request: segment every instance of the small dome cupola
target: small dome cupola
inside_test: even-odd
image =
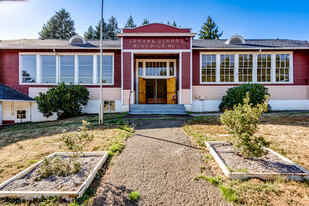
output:
[[[228,39],[225,43],[229,45],[245,44],[245,39],[241,36],[236,34],[236,35],[233,36]]]
[[[87,43],[85,39],[82,37],[78,35],[74,35],[76,36],[72,36],[69,40],[69,44],[72,45],[80,45],[85,44]]]

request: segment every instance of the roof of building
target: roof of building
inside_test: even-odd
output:
[[[203,40],[197,39],[193,39],[192,44],[193,49],[204,49],[211,50],[215,49],[220,50],[225,50],[232,49],[230,50],[245,49],[267,49],[273,50],[286,49],[309,49],[309,42],[307,41],[296,40],[278,39],[245,39],[245,44],[226,44],[227,39],[221,39],[217,40],[213,39],[207,39]],[[92,49],[97,50],[100,46],[100,40],[88,40],[86,44],[69,44],[68,40],[46,39],[20,39],[18,40],[0,40],[0,49]],[[121,40],[104,40],[103,45],[104,49],[121,49]]]
[[[19,101],[34,101],[34,99],[8,86],[1,83],[0,84],[0,100],[6,100],[10,101],[14,100]]]

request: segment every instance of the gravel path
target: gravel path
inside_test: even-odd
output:
[[[217,188],[204,180],[193,180],[196,175],[201,173],[200,164],[207,168],[202,172],[206,175],[212,175],[204,160],[201,152],[196,148],[192,147],[188,137],[182,132],[181,127],[184,121],[178,120],[141,120],[136,122],[137,124],[135,134],[132,138],[128,140],[126,147],[115,163],[98,189],[96,193],[96,197],[94,201],[95,205],[192,205],[196,206],[203,205],[227,205],[227,202],[223,200]],[[128,200],[128,192],[136,190],[140,192],[141,198],[137,203],[133,203]]]

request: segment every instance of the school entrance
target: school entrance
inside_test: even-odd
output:
[[[138,72],[137,87],[138,91],[136,92],[138,95],[138,104],[177,104],[176,81],[176,59],[171,60],[161,59],[152,60],[146,59],[142,60],[137,60],[136,63],[137,69],[136,67],[137,74]]]

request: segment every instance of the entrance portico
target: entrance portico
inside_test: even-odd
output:
[[[178,28],[162,24],[151,24],[136,28],[128,29],[123,29],[123,32],[117,35],[121,38],[122,52],[122,58],[121,69],[122,73],[121,92],[123,110],[129,110],[129,104],[184,104],[187,110],[191,110],[192,98],[192,90],[191,86],[192,80],[192,37],[196,35],[189,29]]]

